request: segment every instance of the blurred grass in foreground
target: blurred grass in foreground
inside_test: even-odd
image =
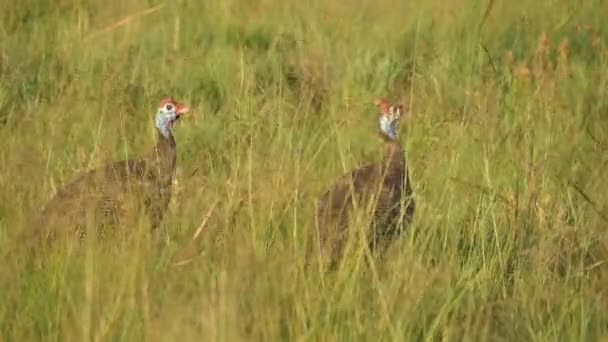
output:
[[[29,1],[0,3],[0,250],[5,257],[0,275],[0,339],[9,341],[160,340],[488,340],[606,340],[608,336],[608,202],[605,196],[608,189],[608,34],[605,22],[608,5],[601,1],[580,2],[494,1],[490,4],[470,0],[413,2],[393,1],[180,1],[169,4],[141,0],[103,1]],[[84,169],[144,152],[154,144],[153,114],[158,100],[168,94],[191,105],[196,110],[175,129],[179,158],[175,198],[163,226],[169,237],[162,250],[153,250],[145,243],[107,253],[84,252],[81,257],[59,256],[43,273],[26,270],[16,237],[56,189]],[[401,140],[406,149],[418,205],[414,226],[370,272],[361,256],[334,274],[304,273],[301,267],[314,199],[344,172],[378,157],[373,99],[380,96],[409,104],[413,111],[400,125]],[[184,249],[211,206],[217,203],[199,246],[204,253],[183,267],[170,267],[171,257]]]

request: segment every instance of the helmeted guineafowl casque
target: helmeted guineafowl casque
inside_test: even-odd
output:
[[[158,138],[155,147],[147,154],[136,160],[131,159],[114,162],[103,167],[91,170],[76,177],[73,181],[62,188],[52,197],[35,221],[33,229],[34,239],[40,242],[50,242],[60,236],[70,239],[76,237],[85,237],[85,227],[93,227],[97,236],[103,237],[107,231],[120,225],[123,232],[129,229],[125,224],[133,224],[133,219],[140,211],[147,216],[152,230],[157,230],[171,199],[171,191],[176,165],[176,145],[172,132],[175,123],[181,115],[189,111],[188,107],[175,101],[171,98],[165,98],[160,103],[156,113],[155,124],[158,131]]]
[[[321,256],[321,263],[335,267],[343,256],[344,249],[350,235],[349,224],[355,212],[355,205],[359,212],[371,208],[370,228],[366,232],[367,242],[372,250],[378,250],[390,243],[412,220],[415,209],[405,156],[397,137],[397,122],[404,109],[403,105],[394,105],[383,99],[377,99],[376,104],[379,111],[379,133],[385,145],[382,159],[378,162],[369,164],[352,171],[338,179],[334,186],[321,196],[317,206],[311,244],[309,251],[309,262]],[[318,250],[319,254],[311,253]]]

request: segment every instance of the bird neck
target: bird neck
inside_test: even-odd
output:
[[[397,134],[396,121],[394,118],[390,118],[384,115],[382,115],[379,119],[379,129],[381,134],[382,134],[384,139],[395,140],[397,139]]]
[[[405,165],[405,158],[400,143],[395,139],[391,139],[387,137],[385,139],[385,144],[383,160],[383,165],[390,169],[402,169]]]
[[[159,170],[163,175],[172,176],[175,165],[176,159],[176,144],[173,136],[169,130],[168,134],[159,131],[156,145],[152,152],[151,158],[158,164]]]
[[[156,146],[157,146],[157,149],[167,149],[174,150],[176,146],[176,143],[171,131],[167,130],[166,132],[160,132],[159,130],[158,138]]]

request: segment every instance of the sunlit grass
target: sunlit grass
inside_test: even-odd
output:
[[[517,3],[493,2],[484,21],[488,4],[468,0],[419,2],[232,1],[163,3],[134,0],[111,3],[66,1],[0,3],[0,251],[4,258],[0,274],[0,339],[9,341],[158,340],[482,340],[599,340],[608,338],[608,233],[608,175],[608,36],[604,22],[608,7],[598,0],[584,3],[521,1]],[[153,115],[157,102],[168,94],[194,108],[175,128],[179,162],[174,197],[163,225],[167,237],[157,246],[146,237],[99,251],[94,245],[75,255],[60,251],[39,271],[28,265],[19,237],[55,190],[81,171],[149,151],[154,142]],[[373,101],[380,96],[412,107],[400,124],[400,139],[406,151],[418,206],[414,223],[383,257],[368,267],[364,249],[357,249],[338,272],[323,274],[302,268],[315,200],[341,174],[380,157]],[[190,261],[178,267],[172,263],[181,257]]]

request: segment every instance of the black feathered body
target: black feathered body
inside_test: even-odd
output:
[[[158,228],[169,205],[176,161],[176,146],[173,136],[165,137],[159,133],[159,139],[154,149],[142,159],[119,161],[84,173],[58,191],[47,204],[35,222],[34,229],[38,237],[49,242],[60,235],[68,238],[76,236],[84,237],[87,226],[95,228],[98,237],[104,237],[107,233],[114,234],[118,225],[123,231],[130,229],[124,225],[133,224],[140,211],[145,213],[153,230]]]
[[[334,264],[342,257],[344,248],[352,232],[348,229],[356,207],[358,212],[371,212],[371,218],[369,228],[365,235],[372,250],[380,249],[396,237],[401,231],[400,227],[404,227],[409,224],[413,217],[415,206],[405,158],[402,149],[397,141],[386,139],[385,153],[381,161],[361,167],[339,178],[333,187],[322,195],[317,206],[315,227],[312,250],[318,250],[325,261]]]

